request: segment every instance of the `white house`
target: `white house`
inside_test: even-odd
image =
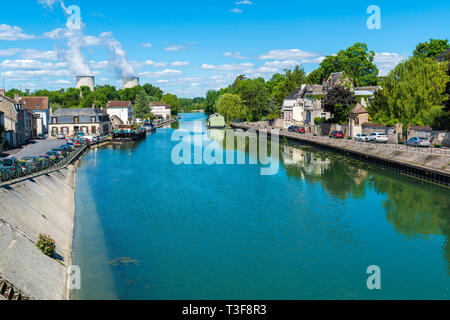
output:
[[[48,97],[21,97],[21,103],[23,108],[32,112],[36,117],[37,134],[44,134],[48,133],[48,128],[50,116],[49,99]]]
[[[150,102],[149,106],[150,108],[151,113],[156,117],[164,119],[170,118],[171,114],[171,106],[167,105],[163,102]]]
[[[291,93],[289,95],[283,102],[282,110],[283,126],[286,128],[292,125],[299,125],[304,122],[303,115],[303,110],[301,101],[300,94],[305,86],[306,85],[301,85],[303,86],[297,88]]]
[[[110,117],[115,116],[117,116],[123,123],[124,124],[134,124],[135,120],[133,107],[131,101],[109,101],[107,105],[106,106],[106,112]]]

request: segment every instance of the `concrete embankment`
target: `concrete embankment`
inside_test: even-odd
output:
[[[359,159],[390,168],[398,172],[443,185],[450,186],[450,152],[446,150],[417,148],[410,148],[402,145],[380,144],[331,139],[324,137],[315,136],[308,134],[304,135],[281,130],[279,133],[280,137],[284,137],[290,140],[317,146],[349,155]],[[271,135],[271,128],[263,127],[256,127],[248,124],[236,123],[231,123],[232,128],[248,130],[252,129],[258,132],[263,131]]]
[[[14,290],[31,299],[53,300],[68,299],[67,283],[67,269],[71,264],[71,256],[73,233],[75,168],[72,164],[65,168],[13,184],[0,187],[0,277],[14,286]],[[35,246],[40,234],[47,234],[56,241],[56,251],[58,260],[46,256]]]

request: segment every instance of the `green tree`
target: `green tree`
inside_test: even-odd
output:
[[[323,70],[320,66],[319,68],[313,71],[307,76],[305,80],[306,84],[317,84],[319,85],[323,83],[324,77]]]
[[[249,112],[247,108],[243,105],[241,99],[239,95],[231,94],[224,94],[218,99],[217,104],[217,109],[220,114],[224,116],[227,121],[235,120],[240,119],[247,119],[247,117]]]
[[[80,90],[75,88],[69,88],[65,91],[63,100],[62,105],[63,108],[72,108],[79,107],[81,101]]]
[[[409,124],[426,125],[425,120],[429,112],[432,112],[433,107],[441,105],[445,98],[442,94],[450,77],[446,73],[446,65],[438,62],[437,59],[413,57],[399,64],[390,72],[383,85],[383,89],[378,93],[370,110],[372,118],[376,121],[381,122],[388,122],[392,120],[401,121],[405,126]]]
[[[286,97],[293,91],[298,87],[305,83],[306,73],[305,75],[304,69],[297,65],[294,69],[285,70],[285,74],[284,75],[273,88],[272,95],[274,99],[275,104],[280,108],[281,108],[283,102]]]
[[[375,57],[375,51],[369,51],[366,44],[358,42],[345,50],[341,50],[336,56],[327,56],[321,64],[320,66],[323,72],[322,75],[321,82],[327,78],[332,73],[345,71],[357,87],[358,86],[369,86],[377,84],[378,68],[373,62]],[[317,83],[317,73],[314,79]]]
[[[144,84],[143,88],[148,96],[156,97],[157,98],[157,102],[161,100],[164,93],[161,89],[152,85],[147,83],[148,84]]]
[[[241,80],[235,83],[235,87],[232,94],[238,94],[242,100],[242,104],[250,111],[251,120],[254,121],[261,120],[262,116],[268,114],[269,109],[268,105],[270,93],[267,86],[265,84],[265,80],[262,78],[255,79],[249,79]]]
[[[209,90],[206,95],[206,99],[204,104],[205,112],[207,115],[211,115],[215,113],[217,110],[216,105],[218,98],[219,100],[220,93],[217,91],[213,90]]]
[[[134,105],[134,109],[136,118],[144,119],[150,113],[150,109],[149,105],[150,101],[148,95],[143,91],[137,94],[136,100]]]
[[[179,101],[178,97],[174,94],[164,94],[162,97],[162,102],[163,102],[172,107],[172,114],[174,115],[178,114],[179,102]]]
[[[419,43],[414,51],[414,56],[424,58],[435,58],[439,55],[441,54],[445,51],[450,48],[450,45],[447,39],[444,40],[440,39],[429,39],[431,40],[421,43]]]
[[[444,103],[444,109],[446,112],[450,112],[450,79],[446,85],[446,87],[444,93],[447,97],[447,99]],[[450,78],[450,61],[447,65],[447,75],[449,76],[449,80]]]
[[[327,96],[323,99],[323,103],[324,109],[328,112],[332,113],[336,122],[341,123],[348,122],[349,114],[350,110],[353,108],[357,101],[352,91],[342,86],[338,86],[329,90]]]

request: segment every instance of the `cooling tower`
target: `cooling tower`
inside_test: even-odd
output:
[[[82,86],[86,86],[90,88],[93,93],[95,86],[94,76],[77,76],[76,79],[76,86],[79,90]]]
[[[139,86],[139,78],[137,77],[124,77],[123,80],[123,89],[132,88],[138,86]]]

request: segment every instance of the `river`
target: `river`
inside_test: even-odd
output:
[[[204,299],[422,299],[449,299],[450,275],[450,190],[330,152],[292,142],[280,141],[280,163],[278,172],[273,175],[261,175],[261,165],[175,164],[171,159],[172,152],[179,142],[170,140],[176,128],[193,131],[195,121],[206,121],[204,114],[182,114],[182,120],[147,136],[146,140],[132,146],[107,146],[87,153],[77,170],[75,228],[73,251],[74,264],[81,268],[81,289],[72,291],[72,299],[149,299],[153,300]],[[368,266],[379,266],[381,290],[368,290]],[[221,131],[213,131],[205,139],[220,139]]]

